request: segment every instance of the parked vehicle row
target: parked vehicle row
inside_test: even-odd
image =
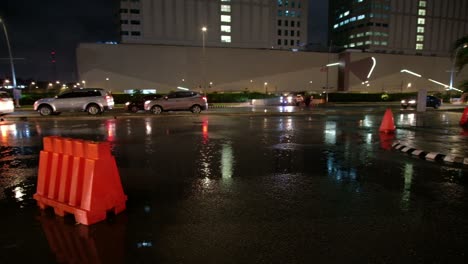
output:
[[[79,111],[86,112],[91,115],[97,115],[114,108],[114,100],[112,94],[100,88],[81,88],[66,91],[52,98],[45,98],[37,100],[34,104],[34,110],[43,116],[52,115],[57,115],[63,112],[75,112]],[[172,92],[165,96],[159,95],[148,95],[140,96],[125,104],[125,110],[132,112],[136,112],[144,110],[154,114],[159,114],[165,111],[190,111],[193,113],[199,113],[203,110],[208,110],[208,105],[207,98],[199,93],[192,91],[178,91]]]
[[[438,109],[442,104],[442,100],[434,96],[430,96],[430,95],[426,97],[426,107],[433,107],[434,109]],[[401,100],[401,107],[405,109],[409,108],[407,107],[416,108],[417,106],[417,99],[415,98],[407,98],[409,99],[405,99]]]
[[[111,93],[101,88],[82,88],[76,89],[68,90],[52,98],[45,98],[37,100],[34,104],[34,110],[43,116],[52,115],[58,115],[63,112],[86,112],[90,115],[97,115],[114,108],[114,99]],[[125,104],[125,110],[131,112],[145,111],[154,114],[160,114],[166,111],[190,111],[193,113],[198,113],[209,108],[206,96],[194,91],[186,91],[178,91],[172,92],[164,96],[159,94],[140,95]],[[282,105],[299,105],[303,103],[307,105],[311,101],[301,93],[292,93],[280,97]],[[0,115],[2,115],[14,112],[14,101],[8,92],[0,91]],[[426,97],[426,106],[438,109],[442,104],[442,100],[436,97],[430,95]],[[414,98],[409,98],[401,101],[401,107],[405,109],[409,107],[415,108],[418,101]]]

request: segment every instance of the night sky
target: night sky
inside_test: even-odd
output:
[[[5,22],[12,50],[17,79],[76,81],[78,77],[76,71],[76,58],[75,54],[78,44],[84,42],[119,41],[118,24],[118,0],[0,0],[0,15]],[[327,0],[310,0],[310,14],[312,18],[309,28],[310,42],[317,46],[326,43],[326,27],[327,23],[326,12]],[[0,80],[11,76],[8,52],[4,32],[0,29]],[[55,68],[52,63],[51,51],[56,51],[55,59]]]

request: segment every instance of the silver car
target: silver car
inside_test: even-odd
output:
[[[114,101],[112,95],[104,90],[99,88],[83,88],[81,89],[73,89],[62,93],[52,98],[45,98],[37,100],[34,104],[34,110],[39,112],[42,116],[52,115],[50,114],[57,115],[63,112],[84,111],[91,115],[99,114],[114,107]]]
[[[14,105],[12,97],[6,92],[4,91],[0,91],[0,115],[1,115],[14,112]]]
[[[193,113],[199,113],[203,110],[208,110],[208,105],[207,98],[199,93],[192,91],[175,91],[177,92],[172,92],[165,96],[159,99],[153,100],[149,100],[144,103],[144,109],[154,114],[159,114],[164,111],[179,111],[181,110],[190,111]]]

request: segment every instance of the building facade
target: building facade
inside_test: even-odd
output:
[[[307,42],[307,30],[308,0],[120,0],[121,43],[130,44],[149,44],[187,46],[225,47],[238,48],[283,49],[295,49],[300,50],[305,49]]]
[[[468,1],[464,0],[336,0],[331,0],[329,12],[330,30],[330,40],[335,47],[358,49],[373,52],[380,52],[394,54],[402,54],[432,56],[448,56],[456,40],[468,34]]]
[[[78,68],[80,79],[85,80],[88,87],[100,87],[116,92],[148,89],[160,93],[166,93],[181,87],[204,92],[216,92],[231,91],[235,92],[250,91],[276,93],[296,91],[327,92],[391,93],[404,92],[415,92],[422,89],[433,92],[445,92],[449,84],[450,74],[447,70],[452,66],[451,58],[432,56],[400,55],[364,52],[344,52],[337,54],[264,49],[265,50],[238,48],[206,48],[206,72],[198,65],[204,56],[201,47],[183,46],[127,44],[112,45],[98,44],[81,44],[77,49]],[[454,87],[458,87],[462,80],[468,79],[468,71],[464,69],[455,76]],[[205,80],[209,85],[203,86]],[[206,81],[203,77],[205,73]]]

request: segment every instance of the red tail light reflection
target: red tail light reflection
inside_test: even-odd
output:
[[[202,125],[202,130],[203,140],[203,144],[209,143],[208,142],[208,120],[203,120]]]

